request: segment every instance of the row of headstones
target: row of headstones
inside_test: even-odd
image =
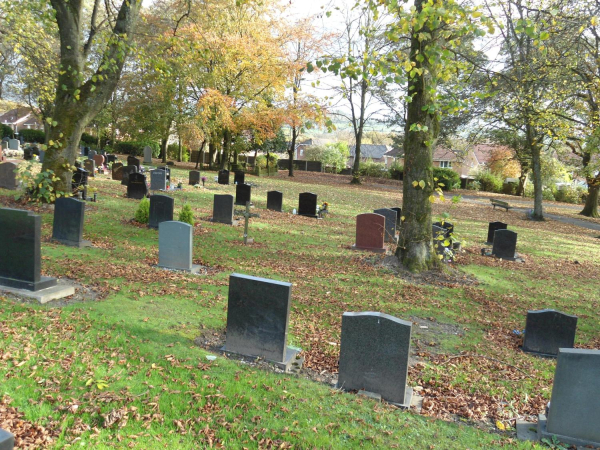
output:
[[[20,141],[17,139],[4,138],[1,143],[3,151],[4,150],[20,150]]]

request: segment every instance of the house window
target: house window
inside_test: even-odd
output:
[[[451,161],[440,161],[440,168],[452,168],[452,164]]]
[[[303,156],[303,149],[300,149],[299,155],[302,156]]]

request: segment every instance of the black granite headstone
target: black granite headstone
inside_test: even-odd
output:
[[[131,155],[129,155],[127,159],[127,165],[130,166],[136,166],[137,168],[137,172],[140,172],[141,170],[141,160]]]
[[[108,164],[113,163],[113,164],[117,162],[117,156],[112,154],[106,154],[106,164]]]
[[[488,226],[487,242],[485,242],[489,245],[491,245],[494,241],[494,235],[495,231],[503,229],[504,230],[508,229],[507,228],[507,224],[502,222],[490,222]]]
[[[282,211],[283,193],[279,191],[267,191],[267,209],[280,212]]]
[[[85,202],[72,198],[61,197],[56,200],[55,205],[53,228],[53,239],[69,246],[83,247],[91,245],[91,242],[83,240],[83,234],[85,207]]]
[[[241,171],[235,171],[234,174],[234,184],[244,184],[245,182],[245,172]]]
[[[492,253],[494,256],[508,260],[514,260],[516,257],[516,253],[517,233],[509,230],[501,229],[495,231],[494,236],[492,251]]]
[[[189,185],[196,185],[200,184],[201,180],[201,176],[200,171],[190,171],[189,174]]]
[[[77,170],[73,173],[72,180],[72,188],[74,189],[88,185],[88,172],[85,170],[81,168],[77,168]]]
[[[346,390],[363,390],[379,394],[386,401],[409,406],[413,391],[406,386],[408,370],[411,330],[413,324],[386,314],[373,312],[345,312],[342,317],[342,326],[339,365],[338,388]]]
[[[222,170],[218,172],[218,184],[226,185],[230,184],[229,181],[229,171],[227,170]]]
[[[558,356],[558,348],[573,348],[574,344],[578,317],[566,314],[558,311],[545,309],[546,310],[528,311],[523,346],[523,351],[550,356]]]
[[[122,176],[121,180],[121,184],[127,186],[129,181],[129,176],[134,173],[138,173],[138,168],[139,167],[131,165],[133,166],[126,166],[122,167],[121,172]]]
[[[432,224],[436,226],[444,229],[445,230],[444,235],[447,239],[454,231],[454,225],[447,221],[442,222],[436,222]]]
[[[236,192],[235,205],[246,205],[246,202],[251,202],[251,186],[246,184],[236,184]]]
[[[161,222],[166,221],[173,221],[174,199],[168,196],[155,194],[150,197],[149,227],[152,228],[158,229]]]
[[[0,285],[33,291],[55,286],[58,281],[54,278],[41,276],[41,217],[28,211],[5,208],[0,208],[0,249]]]
[[[234,197],[231,195],[226,195],[214,194],[213,213],[213,222],[222,223],[231,225],[233,223],[234,205]]]
[[[316,213],[317,201],[317,195],[313,193],[305,192],[299,194],[299,202],[298,215],[306,216],[311,217],[318,217]]]
[[[396,216],[396,227],[398,230],[401,226],[402,222],[402,208],[398,207],[394,207],[389,209],[396,211],[397,215]]]
[[[113,163],[111,170],[112,172],[112,179],[114,180],[121,181],[123,178],[123,164],[118,162]]]
[[[396,242],[396,230],[397,216],[397,212],[391,209],[387,208],[383,208],[372,211],[373,213],[381,215],[385,217],[385,242],[389,242],[392,243]]]
[[[148,192],[148,188],[146,182],[146,178],[144,174],[138,173],[131,173],[129,176],[129,180],[127,186],[127,197],[135,199],[142,199],[146,196]]]

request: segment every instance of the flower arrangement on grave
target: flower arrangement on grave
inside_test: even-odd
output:
[[[322,205],[321,205],[317,207],[318,211],[318,216],[321,217],[329,212],[328,208],[329,204],[328,202],[323,202]]]
[[[203,176],[201,178],[203,188],[205,185],[206,180],[207,182],[207,177]]]

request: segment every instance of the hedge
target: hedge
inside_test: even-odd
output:
[[[0,124],[1,127],[0,132],[2,134],[2,138],[6,137],[13,138],[14,135],[11,127],[5,124]]]
[[[36,143],[43,144],[45,141],[45,134],[43,130],[29,129],[23,129],[19,131],[19,136],[22,137],[25,142],[32,143]]]
[[[145,146],[150,146],[153,150],[153,156],[158,155],[160,151],[160,147],[157,142],[137,141],[122,141],[120,142],[116,142],[112,147],[115,153],[132,155],[135,156],[143,156],[143,150]]]

